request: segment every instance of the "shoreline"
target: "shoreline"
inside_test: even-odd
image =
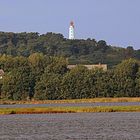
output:
[[[2,105],[6,104],[10,105],[15,104],[50,104],[61,103],[59,104],[68,103],[99,103],[99,102],[103,103],[116,102],[114,103],[119,102],[140,102],[140,97],[122,97],[124,98],[120,97],[122,98],[100,98],[84,99],[76,99],[60,100],[26,100],[28,101],[24,100],[19,101],[5,100],[0,100],[0,104]]]
[[[59,113],[91,113],[108,112],[140,112],[140,106],[99,106],[97,107],[38,107],[34,108],[36,107],[28,108],[0,108],[0,115],[4,115],[17,114],[46,114],[50,113],[48,114]]]

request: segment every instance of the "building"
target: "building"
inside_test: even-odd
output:
[[[72,21],[70,22],[69,33],[69,39],[75,39],[74,24],[74,22]]]
[[[107,71],[107,64],[102,64],[98,63],[100,64],[88,65],[82,65],[88,68],[89,70],[97,68],[100,68],[104,70],[105,71]],[[68,68],[71,69],[76,67],[78,65],[68,65]]]
[[[4,74],[4,72],[1,68],[0,70],[0,79],[2,79]]]

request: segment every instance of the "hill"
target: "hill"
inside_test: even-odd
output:
[[[126,48],[122,48],[109,45],[103,40],[97,41],[94,39],[90,39],[88,38],[87,40],[81,39],[71,40],[64,38],[62,34],[50,33],[39,35],[39,33],[25,33],[27,32],[20,33],[4,32],[0,32],[0,54],[3,54],[15,56],[23,56],[27,57],[36,52],[42,53],[48,56],[62,56],[68,59],[69,63],[72,64],[90,64],[105,63],[109,65],[109,66],[113,66],[121,62],[122,60],[130,58],[140,59],[140,50],[134,50],[133,47],[129,46]]]

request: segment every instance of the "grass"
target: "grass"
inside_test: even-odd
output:
[[[0,104],[46,104],[61,103],[89,103],[104,102],[140,102],[140,97],[134,98],[125,97],[123,98],[100,98],[84,99],[79,99],[63,100],[43,100],[39,101],[35,100],[27,101],[18,101],[4,100],[0,100]]]
[[[46,107],[30,108],[0,108],[0,115],[13,114],[39,114],[56,113],[83,113],[87,112],[85,113],[98,112],[140,112],[140,106],[100,106],[96,107]]]

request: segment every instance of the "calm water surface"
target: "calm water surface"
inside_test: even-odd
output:
[[[114,102],[112,103],[65,103],[59,104],[61,103],[46,104],[21,104],[7,105],[0,105],[0,108],[17,108],[22,107],[20,108],[25,107],[50,107],[65,106],[140,106],[140,102],[121,102],[117,103],[119,102],[115,103]]]
[[[1,115],[0,118],[0,140],[140,140],[140,113],[77,113],[73,114],[45,114],[23,115]]]

